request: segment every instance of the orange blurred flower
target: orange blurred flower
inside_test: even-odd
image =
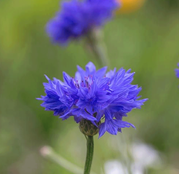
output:
[[[121,3],[121,7],[120,8],[116,10],[116,14],[125,13],[129,13],[137,10],[144,4],[145,0],[117,0],[117,2]]]

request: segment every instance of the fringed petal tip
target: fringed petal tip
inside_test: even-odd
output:
[[[50,78],[45,74],[44,75],[45,77],[49,82]]]

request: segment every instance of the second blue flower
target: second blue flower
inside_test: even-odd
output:
[[[77,39],[86,34],[92,29],[96,27],[99,27],[103,25],[112,17],[113,11],[119,4],[114,0],[73,0],[69,1],[63,2],[61,4],[62,9],[58,12],[54,18],[49,21],[47,25],[46,30],[48,34],[54,43],[62,44],[66,44],[67,43],[71,40],[73,39]]]

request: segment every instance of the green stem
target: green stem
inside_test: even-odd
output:
[[[104,66],[109,65],[109,64],[105,48],[105,45],[102,40],[103,40],[101,35],[101,31],[96,29],[95,31],[95,29],[90,32],[89,33],[87,36],[87,43],[91,51],[96,58],[98,62],[99,62],[101,66]]]
[[[90,174],[90,171],[92,163],[93,155],[94,147],[93,136],[88,136],[87,139],[87,147],[86,160],[85,165],[84,174]]]

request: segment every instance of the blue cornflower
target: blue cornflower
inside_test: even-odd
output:
[[[116,69],[110,71],[106,74],[107,67],[104,67],[98,70],[97,71],[93,63],[89,62],[86,66],[86,70],[84,70],[79,66],[77,66],[78,71],[76,73],[74,78],[63,72],[63,76],[64,82],[61,81],[55,78],[51,80],[46,76],[48,83],[44,83],[45,90],[46,96],[42,96],[38,99],[44,101],[41,105],[47,110],[54,111],[54,115],[58,116],[64,120],[72,116],[77,123],[84,119],[90,121],[94,125],[99,128],[99,138],[107,131],[111,134],[115,135],[119,132],[121,132],[121,128],[135,127],[132,124],[122,120],[123,117],[134,108],[140,108],[147,99],[143,99],[139,100],[140,97],[138,95],[141,90],[137,85],[132,85],[133,77],[134,73],[129,72],[132,70],[125,71],[122,67],[120,70],[116,71]]]
[[[62,8],[60,12],[58,12],[54,18],[50,20],[47,24],[46,30],[48,34],[51,38],[53,42],[61,44],[66,44],[69,40],[74,39],[80,38],[82,36],[86,34],[92,29],[96,27],[99,27],[103,25],[112,17],[113,11],[113,10],[119,6],[119,3],[116,2],[116,0],[70,0],[72,1],[64,2],[64,0],[61,4]]]
[[[179,69],[175,69],[176,75],[178,79],[179,77]],[[178,62],[178,66],[179,68],[179,64]]]

